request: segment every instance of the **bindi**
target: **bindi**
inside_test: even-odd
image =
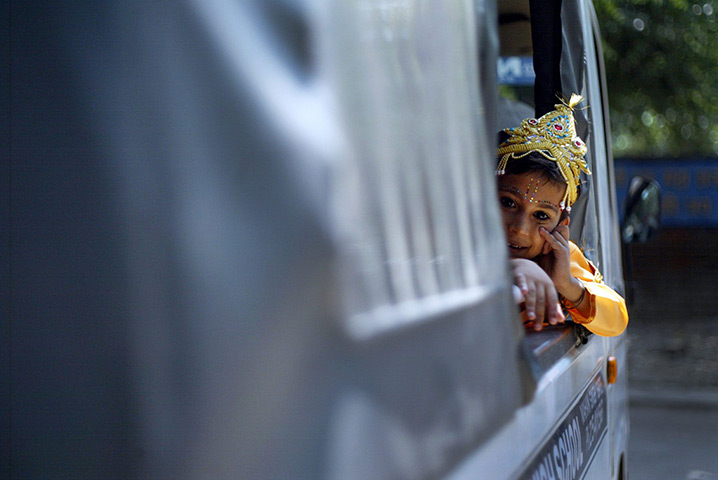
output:
[[[526,191],[523,195],[525,200],[526,200],[530,203],[534,203],[535,196],[539,189],[539,185],[532,176],[528,183]]]

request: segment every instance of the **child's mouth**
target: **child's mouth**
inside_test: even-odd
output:
[[[529,248],[517,245],[511,243],[507,243],[507,245],[512,255],[519,255],[526,251]]]

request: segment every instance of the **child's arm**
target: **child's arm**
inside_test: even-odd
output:
[[[628,321],[628,315],[624,299],[614,290],[603,282],[602,276],[593,264],[587,260],[576,244],[571,244],[571,270],[573,275],[585,284],[586,290],[586,295],[589,299],[590,313],[584,316],[579,311],[569,310],[576,321],[581,323],[593,333],[604,336],[613,336],[621,334],[626,328]]]
[[[542,329],[544,318],[552,325],[564,322],[565,318],[561,309],[553,282],[546,272],[534,262],[526,259],[512,259],[511,264],[515,282],[521,291],[524,299],[527,319],[534,321],[534,328],[537,332]]]
[[[587,260],[578,247],[568,241],[569,233],[567,226],[562,226],[550,233],[541,231],[548,245],[546,254],[540,260],[542,266],[552,278],[557,289],[566,301],[565,303],[575,321],[582,324],[596,335],[613,336],[621,334],[627,326],[628,316],[624,299],[616,292],[602,281],[602,277],[596,268]],[[576,287],[576,282],[580,284],[580,292]]]

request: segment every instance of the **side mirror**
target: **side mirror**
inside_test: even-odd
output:
[[[627,195],[621,232],[623,242],[627,244],[632,243],[644,243],[656,234],[660,226],[661,204],[661,192],[660,185],[655,180],[643,177],[637,176],[632,178]]]

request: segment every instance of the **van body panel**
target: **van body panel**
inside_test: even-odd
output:
[[[547,372],[541,377],[536,394],[531,403],[519,409],[510,423],[489,441],[481,447],[448,477],[452,479],[472,478],[478,471],[490,478],[518,478],[537,456],[542,446],[550,439],[562,422],[591,384],[591,380],[597,379],[600,384],[600,392],[607,397],[609,393],[605,381],[605,339],[594,338],[585,345],[574,347]],[[585,452],[585,472],[591,472],[595,461],[608,455],[609,444],[604,436],[592,451]],[[606,397],[606,404],[602,406],[604,413],[608,416],[610,403]],[[610,418],[604,418],[607,427]],[[588,455],[596,455],[592,460]]]

